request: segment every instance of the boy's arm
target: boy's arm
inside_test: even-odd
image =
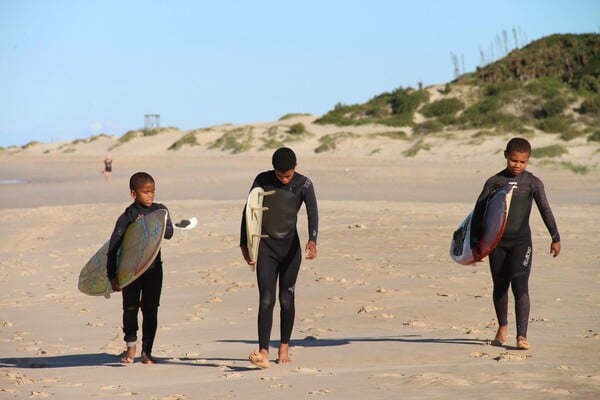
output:
[[[534,183],[534,191],[533,196],[544,223],[551,237],[551,247],[550,251],[555,258],[560,252],[560,236],[556,222],[546,196],[544,186],[541,180],[537,179]]]
[[[307,259],[312,259],[316,258],[317,254],[318,222],[319,224],[318,208],[316,196],[312,182],[307,178],[305,183],[304,202],[306,207],[308,222],[308,242],[305,248],[306,256]]]
[[[167,212],[167,216],[166,227],[164,237],[166,240],[171,239],[174,233],[174,227],[172,221],[170,217],[170,213],[166,206],[162,206]]]

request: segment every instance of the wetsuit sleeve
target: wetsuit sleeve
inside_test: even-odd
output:
[[[557,225],[554,218],[553,214],[546,196],[544,186],[540,179],[536,178],[533,184],[533,196],[539,211],[546,227],[551,235],[552,243],[556,243],[560,242],[560,236]]]
[[[170,215],[170,213],[167,207],[161,204],[159,206],[160,209],[163,209],[167,211],[167,216],[166,227],[164,237],[166,240],[171,239],[174,233],[174,229],[172,221]]]
[[[109,279],[115,278],[117,273],[117,252],[121,244],[126,230],[129,224],[132,222],[130,217],[127,212],[124,212],[117,220],[109,242],[109,249],[107,255],[107,275]]]
[[[311,241],[317,242],[319,217],[318,216],[318,209],[315,191],[314,190],[314,186],[311,181],[311,180],[307,178],[305,184],[304,201],[306,208],[308,220],[308,240]]]

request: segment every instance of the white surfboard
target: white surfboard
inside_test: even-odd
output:
[[[250,191],[247,199],[245,211],[246,222],[247,245],[251,260],[257,261],[258,257],[260,239],[268,236],[262,234],[262,220],[263,212],[268,210],[268,208],[263,206],[264,197],[276,193],[273,191],[265,192],[263,188],[257,187]],[[255,269],[253,265],[251,269]]]

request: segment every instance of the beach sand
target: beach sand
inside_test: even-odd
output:
[[[60,399],[260,399],[264,398],[397,399],[563,398],[588,399],[600,397],[600,249],[600,178],[597,145],[573,144],[568,159],[591,166],[584,176],[556,165],[531,162],[529,169],[543,180],[561,232],[562,254],[556,259],[549,255],[550,238],[535,206],[531,216],[534,252],[530,291],[532,305],[529,329],[530,351],[515,350],[514,300],[510,295],[509,340],[505,348],[490,346],[496,330],[487,260],[475,266],[461,266],[451,261],[447,251],[452,233],[472,207],[485,179],[504,168],[501,150],[509,136],[492,138],[482,143],[431,138],[431,150],[412,157],[399,156],[411,143],[355,138],[330,152],[314,154],[317,138],[335,128],[309,126],[318,136],[305,142],[289,144],[298,153],[298,171],[313,179],[319,201],[320,229],[317,260],[303,262],[296,289],[296,321],[291,344],[292,363],[259,371],[246,358],[257,345],[256,318],[258,298],[255,276],[243,260],[239,247],[239,225],[246,194],[256,173],[270,168],[271,149],[233,155],[201,146],[173,152],[165,149],[183,133],[174,132],[136,140],[110,151],[115,161],[112,183],[105,183],[99,169],[114,137],[70,146],[76,150],[61,153],[59,143],[0,153],[0,317],[0,392],[3,399],[49,398]],[[169,206],[173,222],[196,216],[199,226],[189,231],[176,230],[174,237],[163,244],[164,282],[154,354],[159,363],[152,365],[120,363],[118,355],[123,351],[120,293],[107,299],[82,295],[76,287],[80,269],[109,236],[119,213],[130,203],[128,177],[139,169],[153,174],[157,184],[157,201]],[[280,322],[275,308],[270,360],[276,359]],[[307,240],[305,210],[300,211],[299,233],[303,244]],[[553,140],[543,135],[531,138],[534,147]],[[217,130],[207,133],[207,143],[221,133]]]

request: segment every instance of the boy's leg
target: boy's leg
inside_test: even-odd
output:
[[[259,306],[257,320],[259,349],[252,352],[249,356],[249,360],[255,365],[261,368],[269,368],[269,353],[270,337],[272,328],[273,314],[276,298],[276,288],[278,269],[277,255],[275,251],[271,246],[274,242],[267,239],[263,239],[260,244],[260,255],[256,269],[256,274],[259,293]]]
[[[162,266],[158,265],[145,272],[141,278],[142,282],[142,295],[141,304],[143,320],[142,323],[142,361],[148,363],[152,362],[151,356],[153,345],[157,330],[158,324],[158,320],[157,316],[162,288],[163,274]]]
[[[493,301],[496,315],[499,327],[492,344],[497,345],[502,345],[506,342],[508,321],[508,291],[510,284],[510,280],[509,269],[507,263],[507,251],[501,247],[497,247],[488,255],[493,284]]]
[[[127,345],[127,349],[121,361],[128,363],[133,362],[136,352],[136,348],[138,325],[138,316],[141,288],[140,284],[136,284],[136,281],[122,290],[123,305],[123,324],[124,340]]]
[[[528,283],[531,270],[532,258],[532,247],[531,243],[523,243],[514,248],[511,254],[511,261],[512,271],[511,286],[515,301],[515,311],[517,326],[517,338],[519,343],[519,338],[526,339],[527,337],[528,324],[530,312],[530,300],[528,288]],[[522,347],[528,349],[530,344],[526,343]]]
[[[296,242],[290,251],[289,255],[280,266],[279,283],[280,322],[280,345],[277,362],[282,363],[286,363],[291,361],[289,357],[289,344],[295,320],[295,287],[300,268],[302,255],[299,241]]]
[[[261,254],[262,260],[256,269],[259,294],[258,328],[259,344],[260,350],[266,350],[268,354],[273,318],[273,311],[276,300],[276,288],[278,269],[277,262],[265,254]]]

